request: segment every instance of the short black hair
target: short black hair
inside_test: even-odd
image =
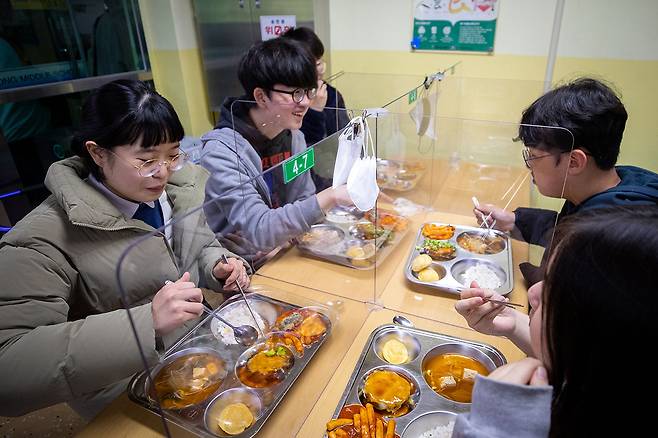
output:
[[[321,59],[324,55],[325,50],[322,42],[312,29],[305,27],[298,27],[290,29],[283,34],[282,37],[287,37],[306,44],[316,60]]]
[[[289,38],[276,38],[255,43],[241,59],[238,69],[238,77],[248,98],[253,99],[253,93],[256,88],[261,88],[269,92],[276,83],[288,86],[311,89],[317,87],[317,73],[313,56],[304,44]]]
[[[92,174],[101,180],[102,174],[85,147],[86,141],[94,141],[100,148],[111,149],[117,146],[133,144],[139,141],[141,147],[147,149],[160,144],[180,141],[184,136],[184,129],[177,114],[170,102],[155,91],[142,81],[123,79],[105,84],[91,93],[83,104],[80,125],[72,140],[72,150],[79,156],[84,159]]]
[[[581,78],[552,90],[535,100],[523,113],[519,130],[519,138],[528,146],[549,150],[570,151],[572,146],[572,137],[568,132],[558,129],[548,129],[523,125],[539,125],[566,128],[573,136],[573,148],[580,148],[591,154],[600,169],[607,170],[613,168],[617,161],[624,130],[628,116],[624,106],[618,96],[609,86],[598,80],[590,78]]]

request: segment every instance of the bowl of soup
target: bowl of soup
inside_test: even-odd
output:
[[[492,359],[483,352],[470,345],[458,343],[446,343],[433,348],[423,358],[421,367],[423,376],[428,385],[440,396],[459,403],[471,403],[473,387],[477,374],[486,376],[497,367]]]
[[[147,383],[146,393],[153,402],[158,403],[165,410],[183,409],[202,404],[218,390],[228,374],[227,363],[222,357],[219,351],[203,347],[191,347],[179,351],[165,358],[152,372],[153,380],[152,386]]]

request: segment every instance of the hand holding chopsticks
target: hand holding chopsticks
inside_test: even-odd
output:
[[[504,305],[511,308],[518,307],[524,307],[524,305],[522,304],[509,302],[507,301],[499,300],[488,298],[482,298],[483,301],[498,304]]]

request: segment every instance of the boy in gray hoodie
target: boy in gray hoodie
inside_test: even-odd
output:
[[[321,221],[326,211],[338,204],[352,204],[345,187],[329,188],[317,194],[309,171],[284,185],[282,166],[277,166],[285,160],[306,150],[304,136],[299,129],[312,99],[316,96],[317,76],[314,57],[302,43],[286,38],[277,38],[257,43],[244,55],[239,65],[238,76],[245,91],[244,97],[226,99],[222,106],[220,121],[214,129],[201,137],[203,144],[201,163],[211,174],[206,186],[205,211],[209,225],[223,244],[256,266],[262,264],[269,252],[310,229],[312,225]]]

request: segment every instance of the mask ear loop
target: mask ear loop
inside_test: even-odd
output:
[[[375,157],[375,150],[373,140],[366,117],[361,119],[363,120],[362,124],[364,131],[364,138],[363,151],[364,157],[368,157],[368,144],[372,153],[371,157]]]
[[[363,125],[361,116],[357,116],[352,118],[341,135],[345,135],[349,140],[353,140],[357,138],[359,134],[359,132],[363,132]]]

